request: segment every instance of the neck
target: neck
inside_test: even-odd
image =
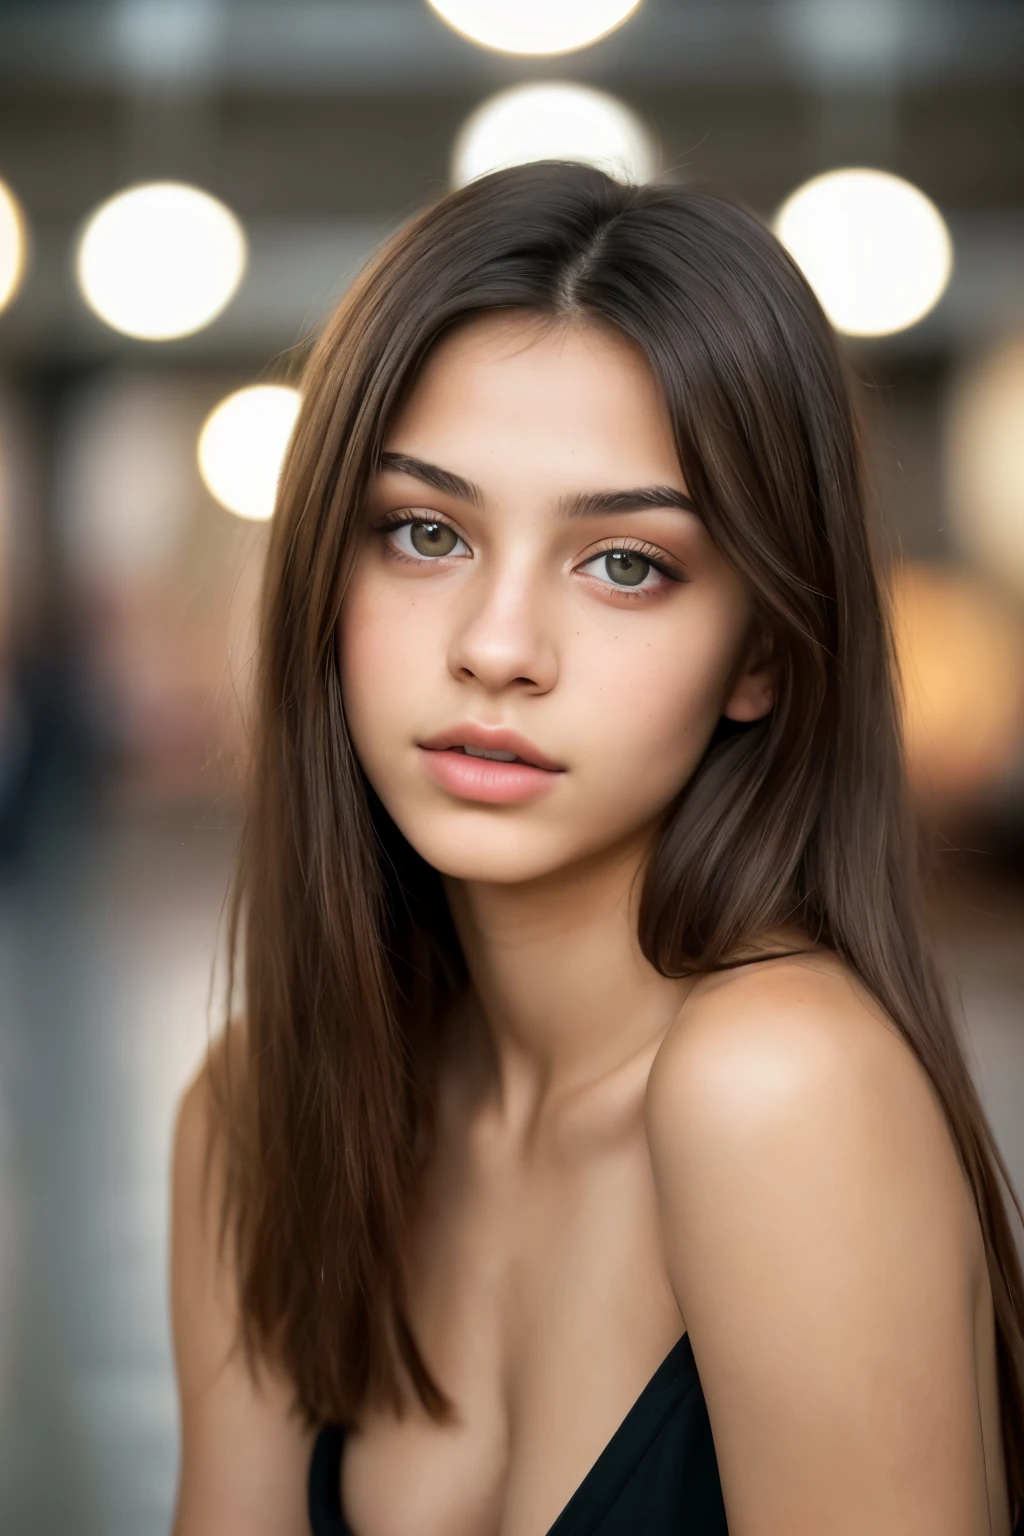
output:
[[[664,1035],[694,981],[662,977],[643,956],[636,935],[643,866],[649,840],[613,850],[536,880],[509,884],[458,881],[444,876],[445,889],[470,976],[470,992],[459,1023],[460,1053],[468,1049],[478,1090],[496,1100],[504,1117],[525,1123],[536,1119],[544,1104],[606,1077]]]

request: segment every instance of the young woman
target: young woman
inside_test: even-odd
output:
[[[313,350],[275,514],[264,591],[250,807],[231,910],[231,955],[244,940],[244,1004],[182,1101],[175,1144],[172,1290],[184,1444],[175,1536],[615,1536],[866,1536],[1010,1536],[1024,1497],[1024,1280],[996,1172],[1006,1175],[962,1055],[919,910],[889,630],[847,376],[830,327],[794,263],[753,216],[718,196],[667,186],[623,186],[584,166],[543,164],[497,173],[447,197],[397,234],[353,285]]]

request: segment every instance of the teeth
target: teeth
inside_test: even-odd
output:
[[[466,755],[506,762],[521,761],[516,754],[502,751],[466,746],[461,748]]]

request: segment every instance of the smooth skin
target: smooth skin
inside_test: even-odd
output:
[[[411,1236],[411,1317],[428,1362],[458,1407],[456,1426],[369,1410],[345,1446],[341,1493],[355,1536],[544,1536],[663,1358],[688,1328],[710,1413],[731,1536],[1009,1536],[988,1273],[971,1195],[927,1075],[847,967],[819,945],[802,957],[755,963],[699,981],[662,978],[639,953],[635,920],[641,873],[661,816],[696,765],[719,717],[760,719],[774,701],[770,646],[754,625],[751,597],[689,507],[664,403],[640,351],[601,323],[564,325],[516,312],[474,318],[433,351],[385,446],[391,456],[368,494],[362,549],[337,628],[346,714],[357,754],[385,807],[413,846],[442,873],[472,981],[446,1022],[437,1146]],[[287,1383],[269,1375],[257,1389],[227,1354],[235,1328],[232,1275],[217,1270],[196,1180],[207,1114],[202,1073],[183,1099],[174,1152],[173,1314],[183,1416],[183,1465],[176,1536],[306,1533],[305,1484],[311,1438],[286,1415]],[[421,739],[465,719],[515,728],[566,769],[542,800],[498,807],[455,797],[424,772]],[[567,517],[589,494],[674,489],[680,503]],[[624,587],[614,550],[655,561],[637,584]],[[797,931],[763,936],[788,950],[805,942]]]

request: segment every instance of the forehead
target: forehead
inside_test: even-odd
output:
[[[618,483],[679,480],[680,473],[668,410],[651,368],[638,346],[609,324],[590,319],[567,322],[526,311],[497,311],[465,321],[432,349],[387,437],[385,447],[432,458],[484,484],[489,473],[506,473],[517,459],[524,474],[532,465],[560,471],[588,484],[603,470]]]

